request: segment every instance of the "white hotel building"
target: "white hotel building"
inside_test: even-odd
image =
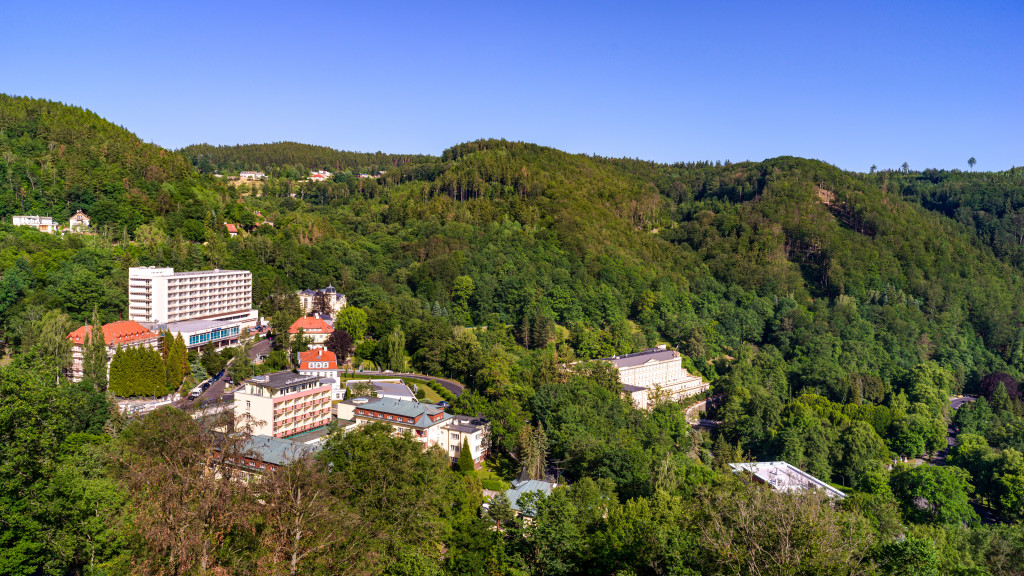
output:
[[[682,366],[682,360],[679,352],[659,347],[636,353],[601,359],[611,363],[617,368],[624,393],[631,397],[638,408],[647,409],[653,401],[676,401],[706,391],[710,386],[699,376],[690,374]]]
[[[212,341],[218,347],[236,345],[243,330],[254,327],[258,320],[258,312],[252,309],[252,285],[251,272],[244,270],[215,270],[180,272],[175,273],[173,268],[145,267],[131,267],[129,271],[129,319],[142,323],[154,330],[166,330],[181,334],[188,348],[199,348]]]

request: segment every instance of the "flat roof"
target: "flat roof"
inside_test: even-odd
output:
[[[253,435],[246,448],[258,454],[262,462],[278,465],[283,465],[295,460],[307,450],[312,451],[318,449],[319,445],[308,446],[301,442],[290,439],[284,439],[262,435]]]
[[[768,462],[734,463],[729,464],[734,473],[748,472],[756,479],[770,486],[777,491],[790,492],[818,489],[824,491],[828,496],[842,500],[846,497],[844,493],[804,471],[784,461],[770,461]]]
[[[304,383],[315,382],[319,380],[317,376],[308,376],[297,374],[286,370],[271,373],[259,376],[255,376],[244,381],[246,383],[251,383],[255,385],[275,389],[279,389]]]
[[[638,366],[650,361],[665,361],[681,357],[678,352],[671,350],[656,348],[652,348],[644,351],[618,356],[608,357],[599,359],[610,362],[620,369]]]

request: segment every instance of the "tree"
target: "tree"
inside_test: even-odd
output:
[[[108,359],[105,339],[99,319],[97,308],[94,307],[91,328],[83,339],[83,380],[88,382],[98,390],[106,390],[107,382],[107,367]]]
[[[906,162],[904,162],[901,167],[902,171],[906,174],[910,173],[909,172],[909,164]]]
[[[74,325],[69,316],[60,310],[50,310],[43,317],[40,323],[37,344],[39,349],[40,357],[52,364],[61,375],[71,364],[71,341],[66,337],[73,329]]]
[[[394,371],[399,372],[403,372],[406,368],[405,334],[400,327],[395,327],[391,334],[386,338],[385,359],[389,368]]]
[[[475,469],[475,463],[473,458],[468,440],[468,438],[464,438],[463,444],[461,449],[459,458],[457,464],[458,470],[461,474],[466,475],[472,473]]]
[[[900,464],[894,468],[890,482],[895,496],[900,502],[907,517],[918,521],[939,524],[955,524],[966,523],[975,527],[981,520],[970,505],[969,495],[973,488],[970,482],[970,475],[966,470],[953,466],[910,465]]]
[[[870,168],[870,169],[869,173],[874,174],[877,169],[877,165],[873,164],[872,164]]]
[[[331,301],[331,295],[330,295],[322,290],[316,290],[311,303],[311,315],[327,315],[332,313]]]
[[[324,347],[335,354],[337,358],[337,362],[339,366],[345,364],[353,349],[353,344],[352,339],[346,330],[340,328],[336,328],[324,343]]]
[[[939,576],[939,555],[932,541],[920,538],[909,537],[904,539],[882,544],[876,548],[872,555],[881,568],[883,574],[897,574],[909,576]]]
[[[363,309],[352,306],[346,306],[339,311],[334,324],[335,329],[341,329],[348,333],[354,341],[360,341],[364,338],[368,325],[368,317],[366,313]]]
[[[355,548],[361,552],[354,559],[372,566],[387,562],[387,553],[399,549],[410,549],[429,557],[438,557],[441,551],[436,544],[441,538],[446,525],[438,512],[451,501],[449,495],[456,486],[456,478],[450,470],[450,461],[445,453],[437,448],[424,449],[422,444],[408,434],[395,436],[392,426],[381,423],[372,423],[351,432],[330,434],[317,458],[329,468],[339,497],[348,504],[348,510],[359,519],[361,544]]]
[[[974,157],[970,157],[972,158],[969,158],[968,163],[971,170],[973,170],[974,167],[976,163],[976,159]]]

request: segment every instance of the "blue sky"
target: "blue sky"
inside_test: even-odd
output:
[[[88,108],[150,141],[172,149],[194,143],[229,144],[291,140],[348,150],[438,154],[455,143],[489,137],[528,141],[572,152],[634,157],[664,162],[704,160],[759,160],[784,154],[817,158],[850,170],[865,171],[870,167],[967,168],[967,158],[977,157],[977,170],[1000,170],[1024,163],[1024,2],[876,2],[535,3],[457,2],[181,2],[170,3],[128,2],[6,2],[0,9],[0,91],[61,101]]]

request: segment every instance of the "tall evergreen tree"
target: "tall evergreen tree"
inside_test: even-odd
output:
[[[107,385],[107,348],[102,327],[99,321],[98,309],[94,306],[91,329],[83,340],[83,380],[87,381],[98,390],[104,390]]]

